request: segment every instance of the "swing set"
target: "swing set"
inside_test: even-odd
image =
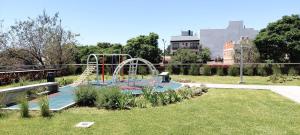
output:
[[[104,79],[105,73],[105,65],[111,65],[111,71],[113,74],[114,70],[115,66],[116,66],[121,63],[125,60],[128,59],[133,59],[131,58],[133,57],[128,54],[90,54],[87,59],[87,68],[92,67],[90,66],[95,66],[96,70],[96,81],[97,85],[104,85],[105,83],[105,77]],[[106,64],[106,58],[109,57],[111,58],[111,62],[110,64]],[[101,84],[100,77],[99,69],[100,63],[101,65],[101,72],[102,82]],[[123,67],[120,73],[121,76],[124,80],[124,72]],[[117,61],[116,58],[118,58],[118,62],[115,61]],[[100,62],[101,60],[101,63]]]

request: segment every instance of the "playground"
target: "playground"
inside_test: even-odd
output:
[[[182,86],[182,84],[171,80],[167,71],[160,74],[153,64],[148,61],[144,59],[138,58],[133,58],[127,54],[90,54],[87,59],[86,69],[83,72],[78,78],[78,79],[71,84],[63,87],[58,88],[57,92],[48,95],[49,103],[50,110],[54,111],[58,111],[72,106],[76,103],[74,94],[77,87],[83,85],[93,85],[97,87],[118,87],[124,92],[132,94],[137,95],[141,94],[143,88],[148,87],[152,88],[158,92],[163,92],[169,90],[176,90]],[[145,66],[149,69],[149,73],[151,76],[140,80],[137,76],[138,66]],[[111,69],[109,69],[113,71],[112,79],[108,80],[105,80],[105,65],[111,65]],[[35,99],[29,102],[29,110],[39,110],[38,101]],[[15,104],[6,108],[7,109],[19,109],[19,105]],[[94,75],[96,80],[91,80],[90,77]],[[105,62],[110,61],[110,64]],[[49,80],[55,80],[54,78]],[[125,76],[125,71],[127,75]]]

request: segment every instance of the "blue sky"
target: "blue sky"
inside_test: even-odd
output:
[[[246,26],[258,29],[264,28],[268,23],[280,19],[283,15],[300,14],[300,0],[211,0],[134,0],[57,0],[0,0],[0,20],[4,18],[4,24],[5,30],[17,20],[23,20],[29,17],[35,17],[45,9],[47,13],[52,15],[56,12],[60,12],[60,16],[63,20],[63,27],[81,35],[78,39],[80,44],[94,44],[97,42],[107,42],[120,43],[124,44],[128,39],[141,34],[147,34],[151,31],[159,34],[161,38],[168,40],[174,35],[179,35],[181,30],[185,30],[190,29],[198,33],[201,28],[225,28],[228,24],[228,20],[243,20]]]

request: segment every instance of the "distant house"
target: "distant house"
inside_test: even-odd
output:
[[[241,39],[237,41],[229,41],[225,43],[223,53],[223,64],[229,65],[233,65],[233,64],[238,62],[239,61],[235,58],[235,54],[238,52],[240,52],[241,48],[241,40],[249,40],[249,38],[247,37],[241,37]]]
[[[222,57],[223,56],[224,44],[229,41],[238,41],[242,36],[247,37],[251,38],[249,39],[254,39],[258,33],[258,31],[253,29],[254,28],[246,28],[244,25],[243,21],[230,21],[228,27],[224,29],[201,29],[200,31],[200,35],[201,43],[203,46],[204,47],[208,47],[210,50],[212,54],[211,55],[212,59],[214,59],[218,57]]]
[[[187,30],[189,31],[182,31],[180,36],[172,36],[170,42],[170,54],[174,54],[178,49],[188,49],[194,52],[199,53],[201,49],[200,41],[199,37],[195,36],[191,30]]]

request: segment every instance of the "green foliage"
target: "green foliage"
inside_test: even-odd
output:
[[[159,37],[157,34],[153,33],[149,33],[149,35],[141,35],[139,36],[128,40],[127,43],[124,48],[125,53],[129,54],[133,57],[139,57],[147,60],[153,63],[159,63],[160,61],[160,57],[161,51],[158,46],[158,41]]]
[[[247,65],[246,67],[245,65],[244,72],[246,75],[253,76],[254,74],[254,67],[249,65]]]
[[[230,67],[229,65],[228,71],[228,75],[235,76],[239,75],[239,70],[237,66],[233,65],[231,65]]]
[[[207,60],[208,62],[211,58],[211,52],[209,48],[205,47],[206,48],[203,48],[199,55],[201,56],[199,57],[200,59],[203,63],[207,63]]]
[[[22,98],[24,99],[21,99],[19,103],[20,111],[20,116],[24,118],[26,118],[30,117],[29,112],[29,103],[27,99],[26,98]]]
[[[200,72],[199,66],[195,64],[192,64],[189,70],[189,75],[199,75],[199,70]]]
[[[76,103],[80,106],[95,106],[96,98],[97,100],[97,95],[98,95],[96,87],[89,85],[82,85],[84,86],[79,86],[75,91],[75,99]]]
[[[204,65],[203,68],[203,74],[207,76],[210,76],[212,74],[211,71],[211,67],[208,65]]]
[[[130,93],[122,93],[120,97],[117,101],[118,101],[117,104],[119,105],[119,109],[129,109],[135,105],[135,97]]]
[[[269,23],[269,25],[265,28],[261,30],[254,41],[260,53],[262,61],[263,60],[271,59],[275,62],[288,62],[299,63],[300,61],[300,29],[299,25],[300,23],[300,19],[299,15],[293,15],[289,16],[284,16],[279,20],[275,22]],[[286,54],[289,58],[290,59],[285,59]]]
[[[178,92],[183,99],[189,99],[193,97],[193,92],[191,88],[190,90],[190,88],[185,86],[185,87],[182,88],[178,90]]]
[[[145,108],[150,107],[150,103],[151,104],[146,98],[143,97],[145,96],[138,96],[140,97],[136,97],[134,103],[135,105],[133,106],[140,108]]]
[[[42,96],[41,98],[40,96],[38,103],[40,108],[41,114],[41,116],[46,117],[52,116],[51,115],[51,113],[49,107],[49,100],[47,96]]]
[[[174,72],[173,70],[174,66],[171,64],[168,64],[167,67],[167,71],[171,74],[175,73]]]
[[[129,109],[131,105],[132,107],[133,105],[134,99],[132,95],[130,94],[126,94],[122,93],[120,89],[117,87],[103,87],[101,88],[100,88],[96,102],[96,104],[98,108],[113,109]]]
[[[224,71],[223,67],[218,67],[217,70],[217,75],[222,76],[224,76]]]
[[[73,79],[69,78],[62,78],[58,80],[58,83],[60,87],[63,86],[65,86],[73,83],[75,81]]]
[[[183,99],[182,98],[175,90],[168,90],[167,93],[168,93],[169,103],[174,103],[179,102]]]
[[[257,74],[261,76],[267,76],[268,75],[267,70],[267,65],[263,64],[261,64],[257,66]]]
[[[273,65],[272,66],[272,73],[276,75],[281,75],[282,74],[281,70],[280,65],[275,64]]]
[[[196,63],[199,59],[199,56],[194,52],[188,49],[181,49],[177,50],[175,54],[172,57],[172,62],[176,62],[182,64]]]
[[[161,104],[164,105],[168,105],[170,102],[170,97],[169,93],[163,92],[159,92],[161,93],[158,93],[160,101]]]
[[[21,77],[19,80],[19,86],[22,86],[29,85],[29,81],[25,78],[27,77]]]
[[[281,74],[274,74],[270,76],[269,75],[269,80],[267,81],[271,81],[273,83],[285,83],[287,81],[287,77]]]
[[[298,75],[298,71],[294,69],[296,68],[292,67],[288,70],[288,75],[291,76],[297,76]]]
[[[146,67],[142,65],[138,67],[138,73],[142,75],[142,79],[143,79],[143,76],[146,75],[147,75],[147,67]]]

